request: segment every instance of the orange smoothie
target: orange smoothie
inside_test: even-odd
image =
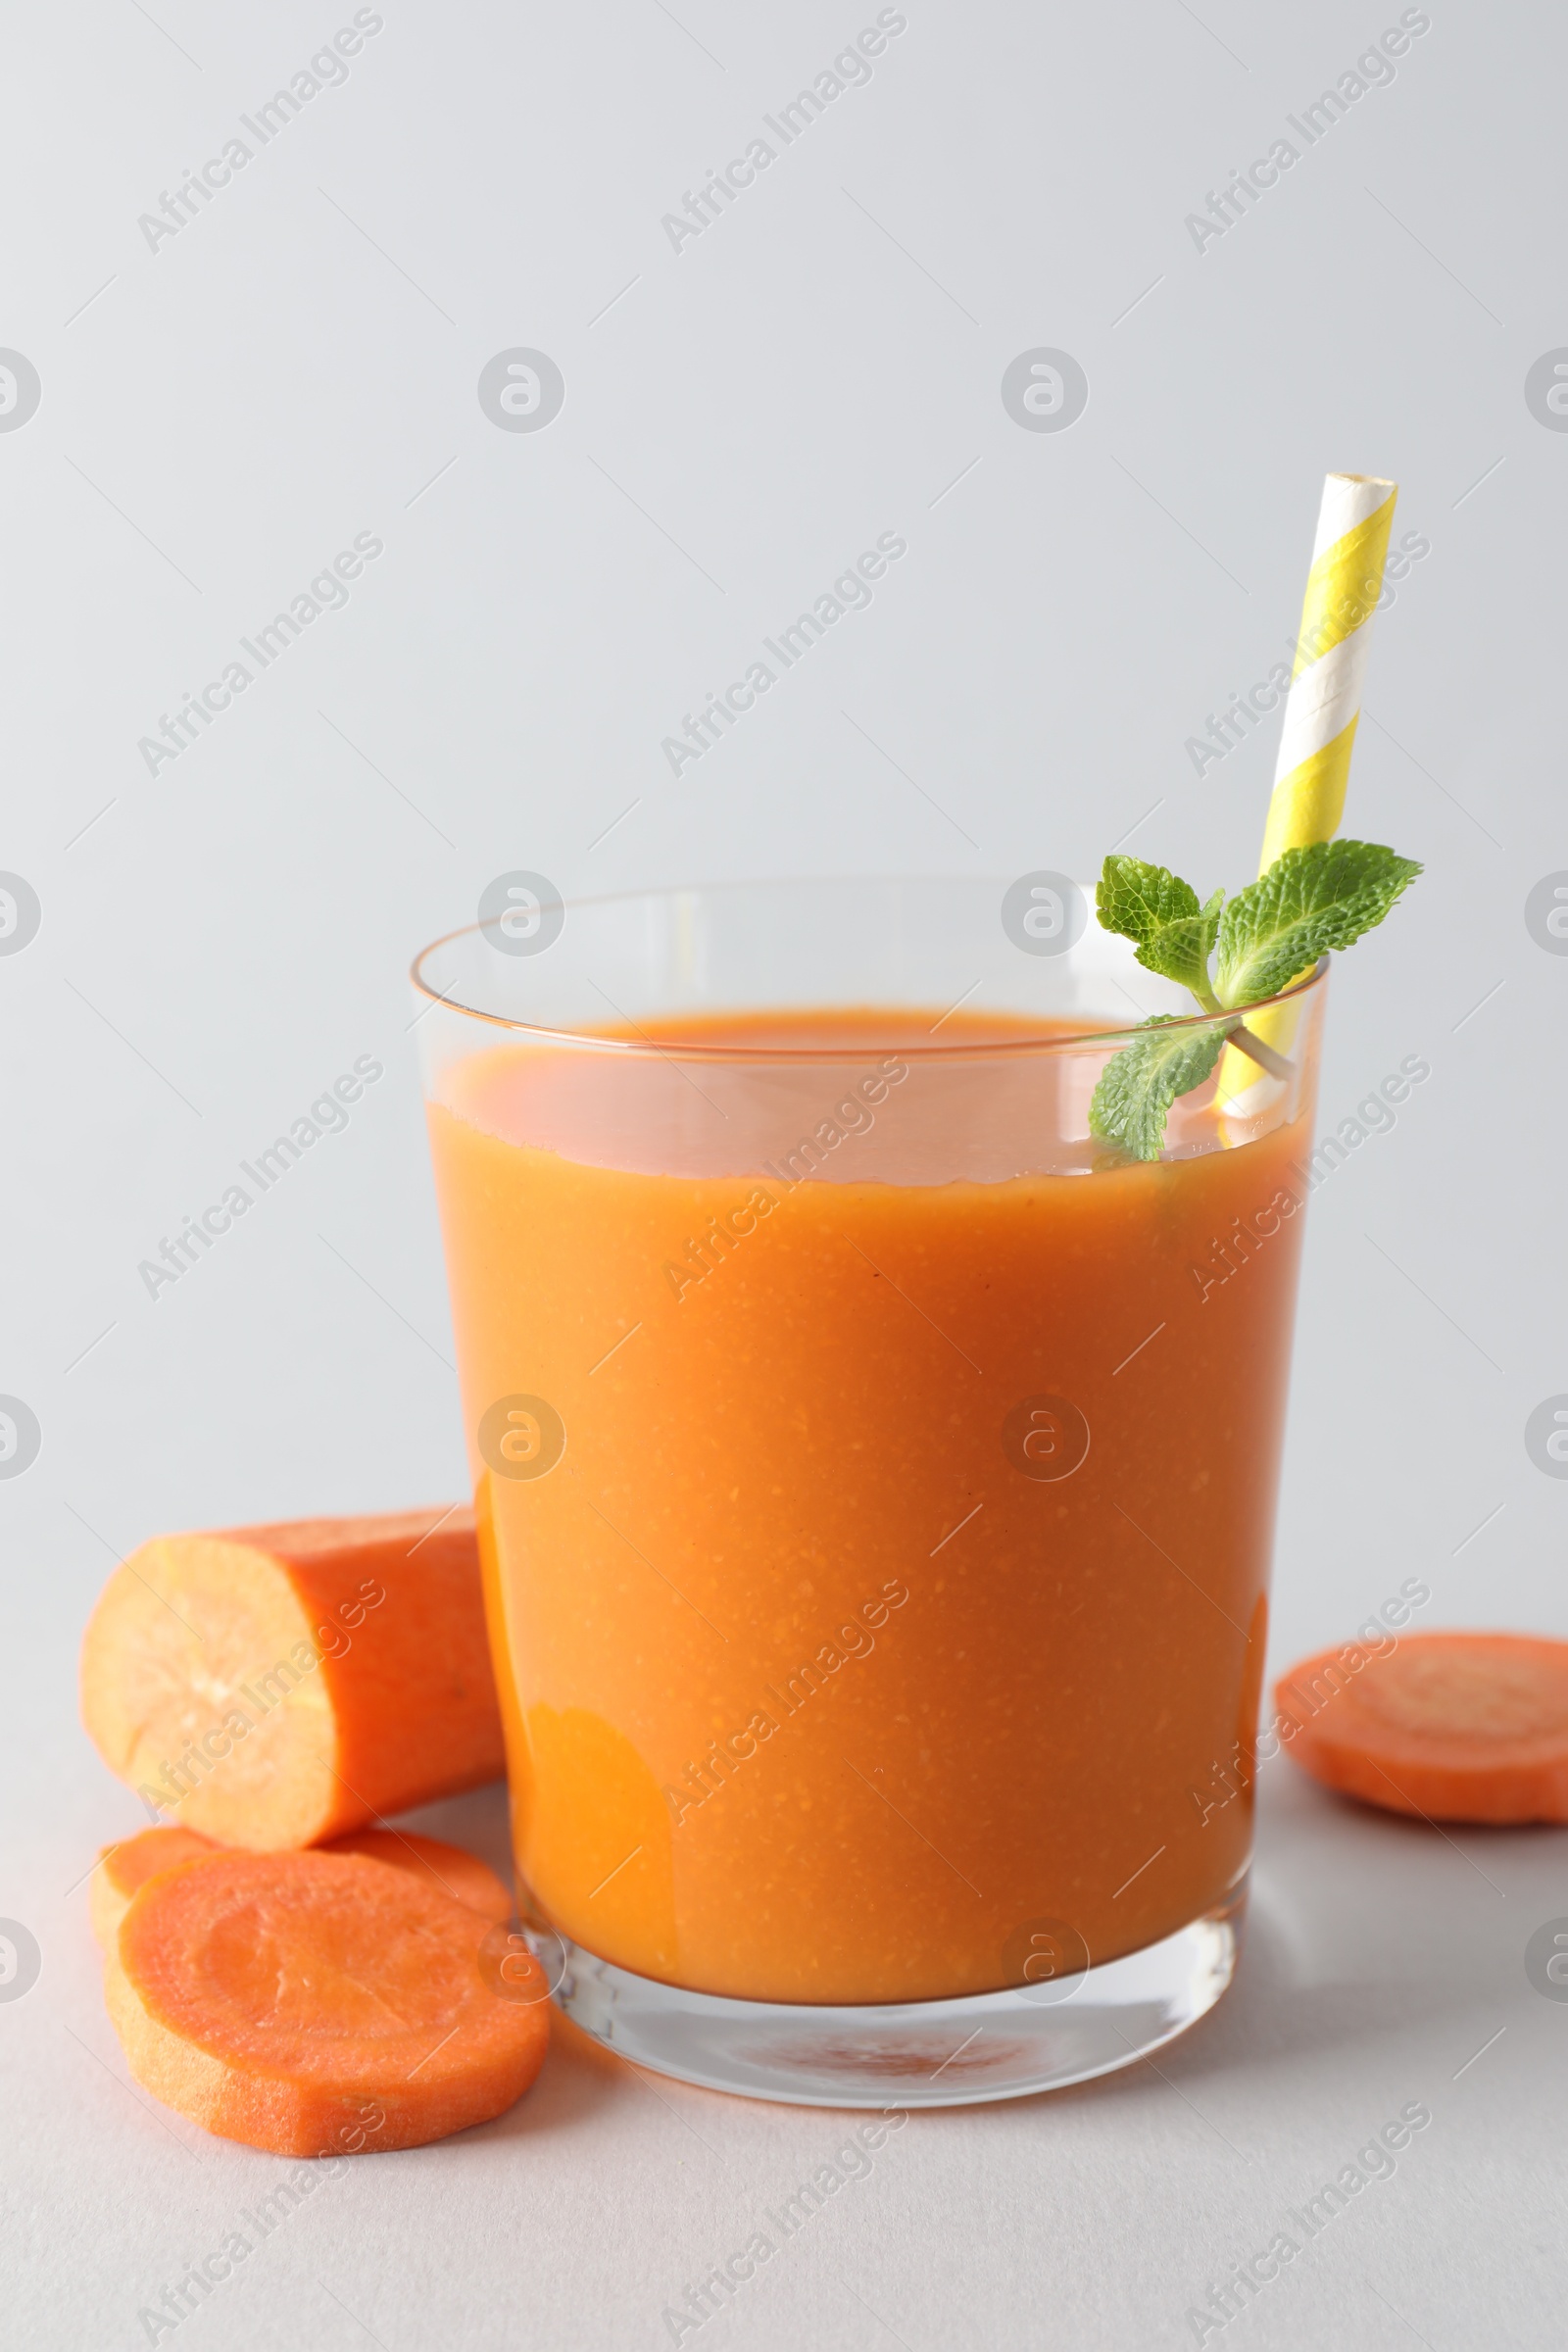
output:
[[[898,2003],[985,1991],[1141,1948],[1223,1902],[1245,1873],[1273,1520],[1299,1242],[1308,1102],[1297,1121],[1241,1147],[1141,1165],[1087,1143],[1070,1164],[1031,1173],[1031,1132],[1047,1090],[1093,1083],[1025,1054],[982,1135],[976,1068],[957,1049],[1007,1036],[1005,1023],[951,1017],[942,1070],[896,1047],[930,1034],[931,1015],[756,1018],[680,1034],[752,1047],[785,1035],[825,1054],[802,1063],[786,1125],[735,1064],[501,1042],[445,1073],[429,1115],[508,1750],[517,1861],[537,1918],[622,1968],[701,1991],[783,2002]],[[926,1182],[957,1134],[977,1174]]]

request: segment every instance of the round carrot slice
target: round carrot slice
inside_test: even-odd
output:
[[[133,1894],[154,1874],[224,1849],[198,1832],[178,1827],[155,1827],[102,1849],[89,1883],[89,1905],[92,1927],[101,1945],[109,1947]]]
[[[412,1872],[426,1885],[478,1912],[496,1924],[511,1919],[515,1905],[501,1880],[476,1855],[443,1841],[413,1833],[365,1829],[334,1839],[319,1851],[364,1855]]]
[[[1386,1809],[1434,1819],[1500,1824],[1568,1821],[1568,1642],[1501,1634],[1450,1632],[1407,1636],[1382,1657],[1348,1647],[1322,1652],[1297,1665],[1275,1688],[1290,1753],[1306,1772],[1336,1789]]]
[[[484,1967],[491,1930],[477,1913],[379,1860],[312,1850],[281,1855],[235,1851],[208,1856],[150,1878],[132,1898],[108,1956],[105,1997],[134,2079],[167,2105],[212,2132],[274,2153],[298,2156],[402,2148],[425,2143],[500,2115],[530,2086],[543,2060],[550,2033],[546,1983],[536,1964],[515,1960],[507,1979]]]

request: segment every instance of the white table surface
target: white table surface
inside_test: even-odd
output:
[[[1433,1590],[1419,1622],[1568,1634],[1563,1484],[1528,1458],[1526,1417],[1567,1385],[1561,1058],[1568,962],[1525,928],[1528,894],[1568,862],[1562,793],[1561,653],[1568,435],[1525,402],[1526,374],[1568,342],[1560,121],[1568,18],[1532,0],[1434,0],[1430,25],[1223,237],[1198,250],[1187,218],[1354,63],[1400,8],[1129,0],[1116,10],[907,0],[907,29],[723,218],[675,252],[661,220],[876,15],[836,1],[609,0],[594,9],[389,0],[353,64],[170,241],[138,222],[354,13],[311,0],[9,9],[0,166],[11,227],[0,337],[39,370],[38,413],[0,439],[0,612],[9,683],[0,860],[39,894],[39,935],[0,963],[0,1387],[38,1413],[41,1454],[0,1489],[0,1910],[38,1938],[40,1979],[0,2010],[0,2340],[43,2352],[131,2352],[147,2300],[224,2237],[288,2167],[191,2131],[133,2092],[103,2011],[81,1882],[98,1844],[140,1824],[75,1721],[75,1651],[113,1559],[158,1530],[426,1503],[461,1492],[464,1449],[402,971],[509,869],[544,871],[567,894],[754,874],[1093,872],[1113,842],[1234,887],[1254,858],[1277,738],[1271,725],[1201,764],[1190,746],[1293,634],[1323,470],[1396,475],[1397,523],[1427,543],[1378,620],[1347,826],[1426,861],[1410,900],[1335,976],[1318,1125],[1329,1134],[1409,1054],[1433,1076],[1312,1200],[1280,1519],[1271,1670],[1350,1632],[1409,1575]],[[1237,1987],[1158,2067],[1011,2107],[915,2116],[689,2345],[1115,2348],[1196,2342],[1186,2311],[1409,2102],[1432,2124],[1213,2343],[1377,2352],[1561,2343],[1567,2009],[1531,1988],[1524,1947],[1568,1902],[1564,1833],[1445,1833],[1341,1806],[1280,1761],[1265,1769],[1251,1936]],[[669,2304],[843,2142],[846,2118],[712,2097],[562,2046],[514,2113],[445,2147],[356,2161],[282,2224],[166,2343],[232,2352],[659,2346]],[[702,762],[672,774],[662,739],[884,530],[908,558]],[[211,1258],[153,1299],[137,1264],[365,1052],[387,1076]],[[197,742],[151,773],[138,741],[365,530],[384,554]],[[558,361],[566,404],[543,433],[498,432],[475,397],[481,368],[517,345]],[[1008,363],[1040,346],[1074,354],[1091,393],[1068,432],[1022,432],[998,395]],[[502,1856],[495,1794],[444,1809],[435,1825]]]
[[[1282,1760],[1265,1769],[1251,1922],[1239,1979],[1213,2015],[1152,2061],[1066,2092],[987,2107],[913,2114],[787,2243],[770,2218],[865,2117],[738,2100],[645,2074],[563,2031],[534,2090],[506,2117],[440,2146],[351,2161],[262,2235],[254,2210],[299,2168],[203,2134],[134,2088],[102,2008],[83,1887],[65,1889],[105,1826],[131,1828],[136,1808],[77,1754],[40,1784],[50,1828],[33,1839],[20,1880],[47,1963],[33,1992],[0,2016],[6,2086],[9,2240],[19,2264],[5,2337],[21,2346],[128,2347],[149,2340],[137,2313],[237,2229],[252,2250],[164,2343],[349,2352],[357,2345],[652,2348],[677,2339],[664,2311],[761,2229],[777,2249],[723,2312],[677,2340],[771,2347],[1145,2346],[1198,2341],[1188,2310],[1284,2230],[1302,2249],[1245,2312],[1202,2340],[1263,2347],[1539,2346],[1560,2343],[1564,2278],[1560,2099],[1568,2014],[1526,1983],[1522,1948],[1530,1930],[1568,1907],[1561,1833],[1449,1834],[1350,1807],[1311,1787]],[[1408,2106],[1431,2114],[1394,2163],[1310,2238],[1294,2215]],[[501,1792],[491,1789],[412,1818],[506,1863]]]

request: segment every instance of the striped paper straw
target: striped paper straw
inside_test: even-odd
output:
[[[1331,473],[1325,481],[1258,870],[1261,876],[1284,850],[1331,839],[1341,824],[1369,647],[1371,617],[1379,600],[1397,485],[1380,477]],[[1229,1120],[1245,1119],[1251,1088],[1263,1081],[1256,1062],[1233,1046],[1221,1057],[1216,1099]],[[1250,1017],[1248,1029],[1277,1051],[1287,1051],[1296,1028],[1296,1009],[1283,1007]],[[1247,1140],[1231,1126],[1230,1140]]]
[[[1327,840],[1337,832],[1342,818],[1369,645],[1371,616],[1379,600],[1397,485],[1391,481],[1362,475],[1329,474],[1325,483],[1259,866],[1260,875],[1285,849]]]

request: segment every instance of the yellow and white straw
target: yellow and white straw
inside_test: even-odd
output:
[[[1260,876],[1285,850],[1331,839],[1342,819],[1369,647],[1371,617],[1379,602],[1397,484],[1378,477],[1332,472],[1325,481],[1259,864]],[[1225,1048],[1216,1093],[1234,1141],[1245,1140],[1232,1123],[1246,1116],[1251,1087],[1262,1082],[1256,1062],[1233,1046]],[[1294,1007],[1253,1016],[1247,1026],[1265,1044],[1286,1051],[1296,1026]]]
[[[1329,839],[1337,832],[1342,816],[1368,653],[1371,617],[1379,600],[1396,491],[1395,482],[1361,475],[1330,474],[1325,483],[1259,866],[1260,875],[1284,850]]]

